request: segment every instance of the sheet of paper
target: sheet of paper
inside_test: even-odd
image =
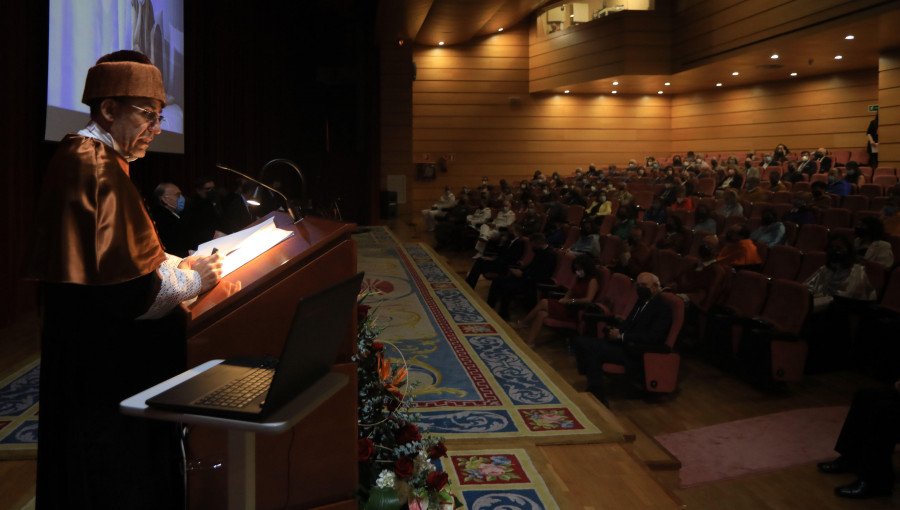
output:
[[[225,276],[247,263],[289,237],[293,235],[293,232],[275,227],[274,218],[269,218],[267,221],[223,237],[201,244],[195,254],[203,257],[211,255],[213,249],[218,249],[218,252],[225,256],[222,276]]]

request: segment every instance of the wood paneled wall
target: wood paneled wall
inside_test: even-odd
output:
[[[879,112],[879,166],[887,166],[900,167],[900,48],[881,53],[879,60],[879,88],[878,92]]]
[[[873,70],[799,80],[787,80],[731,89],[719,89],[675,96],[672,101],[671,139],[673,151],[727,152],[744,153],[749,149],[772,151],[778,143],[783,143],[791,150],[813,149],[823,146],[828,149],[849,149],[865,147],[865,131],[874,114],[867,112],[867,106],[878,102],[878,72]]]
[[[883,0],[680,0],[676,3],[674,25],[679,28],[672,33],[672,49],[673,61],[682,64],[675,72],[694,67],[701,60],[726,53],[763,40],[834,20],[848,21],[853,14],[890,3]]]
[[[529,95],[528,27],[521,26],[465,45],[442,48],[417,47],[413,54],[419,73],[413,87],[413,161],[423,161],[426,156],[433,162],[443,155],[448,161],[448,170],[433,181],[415,182],[411,187],[412,207],[417,210],[429,207],[448,184],[457,190],[464,185],[475,186],[485,174],[495,183],[501,178],[516,179],[530,175],[536,170],[569,174],[577,167],[623,163],[637,154],[664,154],[669,152],[670,98],[657,96],[620,97],[611,95],[571,96],[560,94]]]

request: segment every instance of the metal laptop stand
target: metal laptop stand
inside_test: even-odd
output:
[[[255,437],[256,433],[277,434],[285,432],[347,385],[349,378],[342,373],[331,372],[295,398],[266,420],[255,422],[175,412],[151,408],[146,405],[146,400],[224,361],[220,359],[209,361],[120,402],[120,410],[123,414],[159,420],[211,426],[228,429],[228,509],[255,509],[256,501],[255,466],[256,462]]]

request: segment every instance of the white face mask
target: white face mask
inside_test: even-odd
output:
[[[582,270],[576,270],[575,273],[578,278],[583,278],[585,275],[584,271]]]

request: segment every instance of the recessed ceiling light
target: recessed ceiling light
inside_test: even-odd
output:
[[[836,60],[840,60],[842,59],[842,55],[837,55],[833,58]]]
[[[574,18],[574,14],[572,14],[571,13],[570,18]]]
[[[774,54],[769,58],[774,59],[778,59],[779,57],[779,55],[778,54]]]
[[[740,73],[736,71],[731,74],[734,76],[738,76],[739,74]]]
[[[849,40],[853,40],[855,38],[854,35],[848,35],[844,37],[846,38],[844,39]]]
[[[615,94],[617,94],[617,92],[618,91],[614,90],[610,93]]]
[[[723,84],[720,82],[716,84],[717,87],[721,87]]]
[[[790,76],[794,77],[798,75],[798,73],[797,72],[793,72],[789,74],[791,75]]]
[[[614,81],[613,84],[615,86],[619,85],[619,82],[618,81]]]
[[[663,94],[663,92],[661,89],[659,92],[658,90],[658,94]]]
[[[442,42],[441,40],[438,44],[439,46],[443,46],[444,44],[443,40]]]
[[[501,28],[498,29],[498,32],[501,32],[505,29],[501,27]]]
[[[570,92],[571,91],[567,89],[565,90],[564,91],[565,94],[569,94]]]
[[[670,86],[670,82],[665,82],[664,85],[666,86]]]

